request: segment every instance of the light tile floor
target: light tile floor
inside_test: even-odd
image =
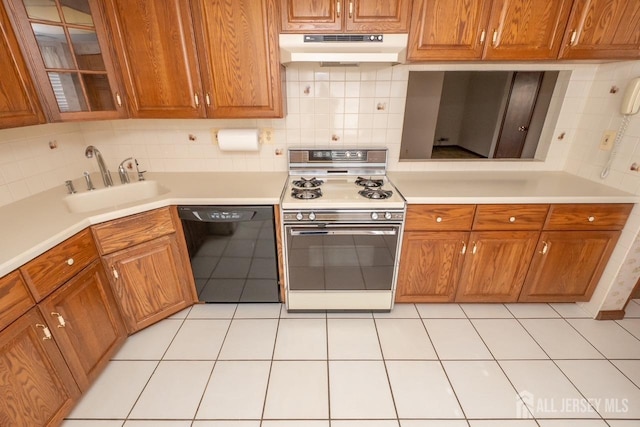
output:
[[[633,300],[627,310],[627,317],[620,321],[594,321],[575,304],[398,304],[391,313],[288,313],[281,304],[196,305],[131,336],[62,425],[68,427],[640,427],[640,300]]]

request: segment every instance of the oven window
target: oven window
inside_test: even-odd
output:
[[[290,290],[343,290],[347,291],[358,290],[392,290],[395,260],[398,241],[399,227],[395,226],[375,227],[367,226],[353,227],[326,228],[312,227],[286,227],[287,244],[288,286]]]

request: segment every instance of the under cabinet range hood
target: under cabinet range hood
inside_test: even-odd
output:
[[[285,64],[293,62],[311,62],[329,65],[349,65],[361,63],[401,63],[405,62],[408,38],[408,34],[311,34],[307,35],[299,34],[279,34],[279,41],[281,62]]]

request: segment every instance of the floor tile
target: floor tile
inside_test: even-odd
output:
[[[529,318],[558,318],[561,316],[552,307],[545,303],[513,303],[509,304],[505,304],[505,306],[515,317],[520,319]]]
[[[319,361],[274,361],[271,370],[265,404],[264,413],[264,419],[329,419],[328,402],[327,363]]]
[[[582,308],[579,304],[575,303],[550,303],[549,305],[555,310],[564,318],[592,318],[593,316],[587,311]]]
[[[607,358],[637,358],[640,354],[640,341],[619,325],[614,321],[603,321],[588,319],[570,319],[569,322],[592,344]]]
[[[172,319],[165,319],[138,332],[128,337],[121,349],[112,358],[116,360],[160,360],[168,348],[170,344],[184,320]]]
[[[303,312],[290,312],[283,306],[280,313],[280,318],[285,319],[294,318],[292,319],[301,318],[319,318],[323,319],[327,317],[327,313],[323,311]]]
[[[562,360],[556,362],[569,379],[588,400],[603,418],[640,418],[640,390],[608,361],[602,360],[580,360],[566,361]]]
[[[549,356],[551,359],[600,359],[605,357],[598,351],[564,319],[523,319],[519,321]]]
[[[536,427],[539,425],[533,420],[469,420],[470,427]]]
[[[327,318],[336,318],[340,319],[343,318],[347,319],[358,318],[366,318],[368,319],[373,318],[373,313],[369,311],[361,311],[349,312],[337,311],[335,312],[327,312]]]
[[[214,368],[196,415],[197,419],[261,419],[271,363],[270,361],[218,361]]]
[[[161,361],[131,412],[129,418],[136,419],[189,419],[194,417],[199,403],[214,365],[214,361]]]
[[[569,419],[564,420],[538,420],[540,427],[608,427],[607,423],[602,420],[589,420]]]
[[[230,320],[220,320],[199,319],[195,320],[186,320],[181,327],[163,358],[165,360],[215,360],[217,357],[230,324]]]
[[[329,427],[329,421],[307,420],[298,420],[294,421],[263,421],[260,427]]]
[[[425,318],[466,318],[466,314],[464,312],[458,304],[450,303],[434,303],[432,304],[416,304],[416,307],[419,313],[420,317]]]
[[[331,427],[399,427],[399,424],[397,420],[331,420]]]
[[[182,310],[168,317],[168,319],[183,319],[187,318],[192,308],[193,307],[189,307],[187,308]]]
[[[625,318],[636,318],[640,317],[640,305],[639,300],[631,300],[625,309]]]
[[[478,303],[474,304],[459,304],[465,313],[469,318],[513,318],[513,316],[506,307],[502,304],[493,304]]]
[[[61,427],[122,427],[125,420],[86,420],[64,420],[60,426]]]
[[[399,418],[464,418],[463,414],[450,384],[440,363],[436,361],[388,361],[386,365],[393,396]]]
[[[329,361],[329,368],[330,400],[332,418],[343,419],[396,419],[396,414],[383,361]]]
[[[400,420],[401,427],[468,427],[467,421],[463,420]]]
[[[191,427],[192,420],[129,420],[125,422],[124,427]]]
[[[111,361],[96,381],[82,397],[67,418],[82,418],[125,419],[142,391],[158,363],[154,361]]]
[[[640,339],[640,318],[625,318],[625,319],[617,321],[617,323],[637,338]]]
[[[530,411],[537,418],[592,418],[598,415],[584,398],[565,376],[561,370],[551,361],[503,361],[498,362]],[[573,406],[574,402],[579,404]]]
[[[260,427],[260,421],[216,421],[206,420],[208,421],[203,420],[199,421],[197,420],[193,422],[192,427]]]
[[[544,352],[517,320],[513,319],[474,319],[472,322],[483,340],[493,355],[497,359],[549,359]]]
[[[468,319],[425,319],[423,320],[439,358],[445,360],[492,359],[493,357]]]
[[[234,315],[238,304],[230,304],[197,304],[193,306],[187,318],[190,319],[231,319]]]
[[[522,408],[516,392],[498,365],[495,361],[443,361],[445,370],[467,418],[497,419],[504,418],[516,418]]]
[[[640,388],[640,360],[615,360],[611,361],[617,368],[633,382]]]
[[[388,312],[374,312],[373,314],[374,318],[382,318],[380,319],[389,318],[419,318],[418,312],[414,304],[408,303],[397,303],[399,304],[394,304],[394,308]]]
[[[274,354],[274,360],[282,359],[313,360],[327,360],[327,355],[326,320],[322,319],[281,319],[278,328]]]
[[[382,355],[374,321],[371,319],[327,319],[328,337],[328,353],[330,359],[382,359]]]
[[[238,305],[234,318],[278,318],[283,304],[275,303],[244,303]]]
[[[640,420],[636,419],[634,420],[606,420],[609,425],[609,427],[638,427],[640,424]]]
[[[400,359],[418,359],[422,360],[429,359],[437,359],[437,357],[421,319],[376,319],[376,326],[384,358],[393,360]]]
[[[273,350],[278,322],[278,319],[234,319],[231,324],[219,356],[220,360],[268,360],[272,358]]]

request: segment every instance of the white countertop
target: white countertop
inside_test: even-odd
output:
[[[70,213],[62,199],[67,195],[63,185],[8,205],[0,207],[0,233],[2,237],[0,245],[0,278],[90,225],[153,209],[171,205],[188,204],[206,204],[215,205],[252,204],[273,205],[278,204],[287,178],[287,172],[226,172],[224,173],[148,173],[146,179],[158,181],[162,188],[161,194],[156,197],[84,213]],[[100,177],[93,177],[94,184],[100,182]],[[76,183],[76,188],[80,191],[84,186]]]
[[[473,204],[496,203],[640,203],[640,197],[620,190],[563,172],[477,172],[388,172],[391,181],[401,193],[409,204]]]

